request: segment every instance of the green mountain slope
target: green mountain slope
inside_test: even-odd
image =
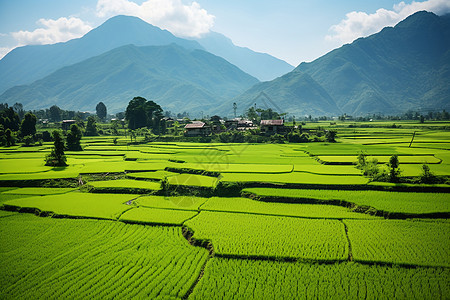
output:
[[[245,72],[257,78],[262,81],[267,81],[272,80],[293,70],[293,66],[268,54],[255,52],[251,49],[234,45],[230,39],[219,33],[211,32],[197,40],[207,51],[223,58],[237,66]]]
[[[0,102],[14,103],[19,102],[23,103],[25,108],[30,109],[46,108],[55,104],[65,109],[82,110],[94,110],[96,104],[102,100],[111,112],[124,110],[131,99],[136,96],[141,96],[155,101],[165,109],[179,112],[183,111],[200,112],[213,107],[219,102],[232,98],[258,82],[256,78],[252,77],[221,58],[202,50],[188,50],[174,44],[166,46],[160,46],[138,47],[131,45],[120,47],[103,54],[73,65],[62,68],[48,76],[29,85],[15,87],[8,90],[0,96]]]
[[[450,28],[449,15],[439,17],[429,12],[419,12],[405,19],[393,28],[385,28],[380,32],[366,38],[362,38],[333,51],[310,63],[302,63],[288,76],[269,82],[260,84],[233,100],[239,103],[247,103],[256,95],[263,91],[286,112],[297,115],[310,113],[314,115],[345,113],[353,115],[363,115],[369,113],[397,114],[411,109],[420,111],[450,109]],[[318,84],[330,98],[324,98],[323,93],[312,94],[310,88],[317,90]],[[325,105],[331,101],[338,109]],[[296,85],[289,84],[295,77]],[[312,78],[314,85],[308,83]]]

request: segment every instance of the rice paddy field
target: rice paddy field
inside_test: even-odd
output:
[[[52,148],[51,142],[41,146],[0,148],[0,299],[7,299],[308,299],[450,299],[450,132],[446,123],[427,127],[404,124],[399,128],[378,128],[374,122],[372,128],[355,128],[337,124],[338,138],[336,143],[267,144],[175,143],[149,143],[131,144],[123,137],[118,137],[118,145],[113,144],[114,137],[82,137],[83,151],[66,152],[68,167],[49,167],[44,165],[44,157]],[[376,159],[381,169],[393,153],[399,156],[401,176],[407,183],[377,182],[363,176],[355,166],[357,156],[361,151]],[[413,183],[421,175],[423,163],[442,180],[439,184]]]

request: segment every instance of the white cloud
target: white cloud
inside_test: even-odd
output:
[[[166,29],[178,36],[187,37],[198,37],[208,32],[214,23],[214,16],[210,14],[195,1],[188,5],[183,4],[181,0],[149,0],[145,1],[140,5],[134,2],[127,0],[98,0],[97,5],[97,15],[100,17],[109,17],[121,14],[135,16],[163,29]]]
[[[13,48],[7,47],[0,47],[0,59],[1,59],[9,53]]]
[[[354,11],[346,14],[346,18],[338,24],[334,25],[330,28],[331,34],[326,36],[326,40],[331,41],[336,41],[342,43],[349,43],[360,37],[365,37],[380,31],[383,28],[387,26],[393,26],[410,15],[418,11],[426,10],[434,13],[440,15],[450,12],[450,1],[446,0],[429,0],[422,2],[417,2],[413,1],[411,4],[407,4],[403,1],[393,6],[393,10],[379,9],[374,14],[368,14],[364,12],[358,12]]]
[[[20,31],[11,33],[12,37],[18,42],[19,46],[23,45],[38,44],[51,44],[59,42],[63,42],[80,37],[92,29],[92,27],[79,18],[71,17],[68,18],[62,17],[56,20],[48,19],[41,19],[36,23],[43,26],[32,31]]]

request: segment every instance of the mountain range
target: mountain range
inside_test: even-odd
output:
[[[393,27],[386,27],[379,33],[360,39],[336,49],[312,62],[301,64],[291,72],[270,82],[259,83],[241,95],[231,101],[222,105],[219,112],[230,114],[231,102],[239,103],[243,110],[253,104],[263,91],[271,101],[256,101],[258,107],[267,105],[276,110],[296,115],[334,115],[346,113],[352,115],[363,115],[369,113],[398,114],[410,110],[421,111],[450,109],[450,15],[438,16],[432,13],[422,11],[412,15]]]
[[[32,107],[36,109],[47,108],[54,104],[66,109],[77,110],[92,110],[98,102],[102,101],[111,112],[123,111],[130,100],[137,95],[156,102],[166,110],[171,110],[177,112],[188,111],[207,112],[213,109],[216,105],[234,97],[259,81],[255,78],[242,71],[222,58],[200,49],[187,49],[175,44],[164,46],[153,46],[139,47],[132,45],[128,45],[120,47],[70,66],[64,67],[43,78],[29,85],[17,86],[9,89],[0,96],[0,102],[7,101],[11,103],[20,102],[26,107]]]
[[[212,32],[195,41],[178,38],[135,17],[119,16],[110,19],[81,38],[53,45],[19,47],[12,51],[0,61],[0,102],[14,103],[19,101],[27,109],[47,108],[54,104],[66,109],[91,111],[100,100],[107,105],[110,112],[123,111],[129,100],[138,95],[155,101],[165,109],[175,112],[189,111],[192,116],[198,116],[200,111],[212,115],[232,116],[234,102],[238,104],[238,113],[244,113],[247,108],[255,105],[262,108],[271,108],[281,113],[285,112],[291,115],[362,115],[375,113],[396,114],[409,110],[424,111],[450,109],[450,15],[440,16],[427,12],[417,12],[393,27],[388,27],[376,34],[360,39],[334,50],[312,62],[301,64],[291,71],[292,66],[271,56],[235,46],[226,36]]]
[[[188,49],[206,49],[198,41],[179,38],[167,31],[151,25],[136,17],[119,15],[111,18],[101,25],[80,38],[71,40],[67,42],[48,45],[36,45],[17,47],[0,60],[0,94],[12,87],[18,85],[29,84],[48,75],[61,68],[104,53],[118,47],[130,44],[138,46],[160,46],[174,43]],[[222,36],[216,41],[221,43],[214,47],[208,37],[198,40],[206,44],[209,52],[227,59],[229,55],[236,65],[255,77],[270,80],[292,70],[294,67],[272,56],[255,52],[234,45],[226,37]],[[213,49],[223,49],[227,50],[216,53]],[[259,67],[266,64],[268,67]]]

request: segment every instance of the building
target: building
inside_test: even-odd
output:
[[[260,125],[262,135],[263,134],[268,135],[279,134],[283,134],[285,131],[284,120],[282,119],[278,119],[280,120],[261,120]]]
[[[251,120],[243,119],[241,120],[239,120],[237,124],[237,128],[235,129],[242,131],[256,129],[259,127],[255,126]]]
[[[211,134],[211,128],[203,122],[199,121],[195,121],[193,122],[185,125],[184,129],[185,129],[184,135],[193,137],[194,136],[207,136]]]
[[[71,125],[76,123],[76,120],[63,120],[61,126],[62,124],[62,129],[65,130],[69,130]]]

